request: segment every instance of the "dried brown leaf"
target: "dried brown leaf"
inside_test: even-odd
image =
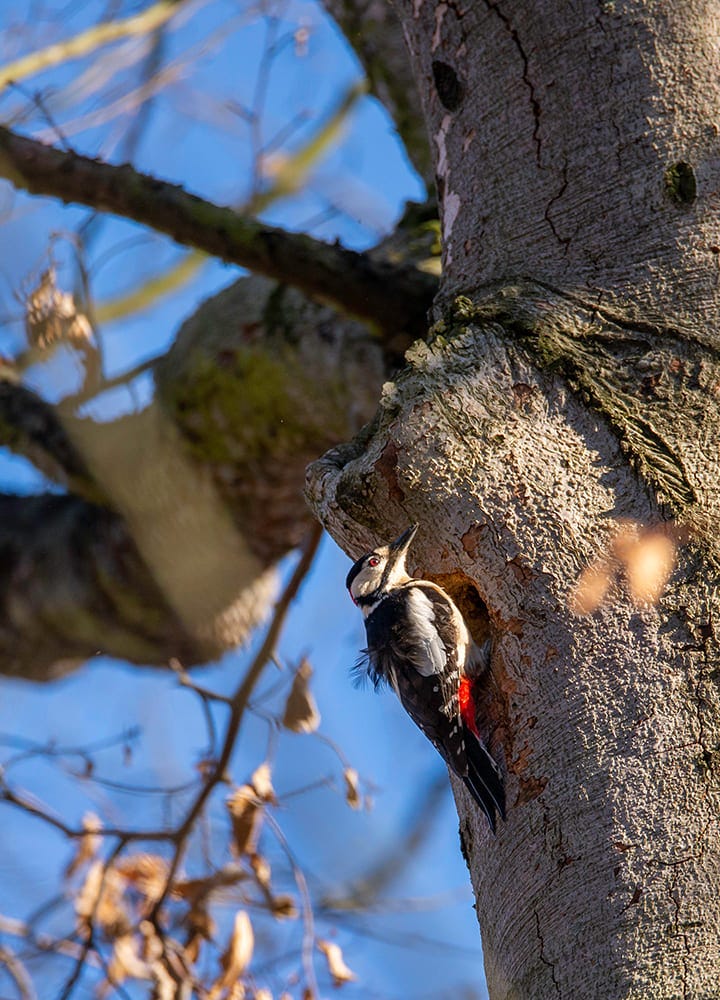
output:
[[[29,344],[37,350],[46,350],[54,344],[65,341],[75,344],[85,344],[92,338],[92,329],[86,316],[79,310],[72,294],[60,290],[57,286],[55,269],[51,267],[42,274],[37,286],[27,297],[25,304],[25,326]]]
[[[265,988],[259,988],[253,995],[253,1000],[273,1000],[272,994],[270,990]]]
[[[329,972],[333,980],[334,985],[338,987],[347,982],[355,981],[357,977],[349,968],[346,964],[344,960],[341,948],[337,943],[324,940],[318,940],[317,945],[318,949],[325,955]]]
[[[92,924],[98,925],[111,939],[128,933],[131,926],[131,920],[123,901],[123,893],[125,882],[113,868],[106,870],[102,861],[97,860],[91,863],[83,883],[79,890],[75,900],[75,911],[78,918],[79,929],[87,931]]]
[[[189,931],[184,949],[185,958],[190,966],[197,962],[203,941],[211,941],[216,929],[215,922],[205,908],[192,908],[187,915],[184,922]]]
[[[174,899],[184,899],[194,906],[208,899],[212,894],[225,888],[231,887],[248,878],[248,872],[238,864],[234,863],[227,865],[205,878],[182,880],[173,883],[171,894]]]
[[[250,785],[244,785],[237,788],[226,800],[226,806],[231,818],[233,837],[232,849],[234,854],[239,857],[249,853],[254,853],[259,836],[262,819],[262,809],[254,788]]]
[[[351,808],[357,810],[362,807],[362,801],[359,790],[359,776],[357,771],[349,767],[345,767],[343,774],[346,786],[346,801]]]
[[[279,920],[286,919],[296,919],[298,915],[296,904],[294,898],[288,894],[281,894],[270,899],[272,916]]]
[[[159,961],[154,963],[152,970],[153,980],[153,986],[149,1000],[178,1000],[179,994],[177,988],[177,984],[168,969]]]
[[[303,658],[295,675],[285,708],[282,724],[291,731],[301,733],[310,733],[316,731],[321,721],[321,717],[314,698],[309,688],[309,680],[313,672],[311,665],[307,660]]]
[[[271,779],[271,768],[269,763],[265,761],[256,769],[251,778],[250,782],[260,800],[266,803],[277,804],[277,801]]]
[[[576,614],[582,616],[591,614],[599,608],[606,596],[612,582],[612,570],[607,560],[598,560],[586,568],[581,574],[570,594],[568,601],[570,609]]]
[[[116,865],[116,870],[143,898],[142,912],[149,912],[153,905],[163,894],[167,880],[168,866],[166,860],[158,855],[146,853],[140,853],[121,859]]]
[[[102,828],[101,820],[93,813],[87,813],[83,818],[82,825],[86,833],[78,840],[76,851],[67,866],[64,873],[65,877],[69,878],[81,867],[87,862],[95,858],[102,839],[99,834]]]
[[[263,856],[259,854],[254,854],[250,860],[252,868],[258,883],[264,889],[269,890],[271,881],[271,867],[269,861]]]
[[[231,937],[226,950],[220,958],[220,962],[222,971],[208,993],[208,1000],[214,1000],[226,991],[227,1000],[234,995],[239,980],[247,968],[251,960],[254,946],[254,935],[252,925],[247,912],[239,911],[236,915]]]
[[[128,979],[149,979],[151,975],[150,966],[141,957],[139,951],[139,943],[136,937],[130,934],[123,934],[115,939],[111,956],[107,971],[107,977],[110,984],[119,984]]]
[[[96,860],[90,867],[75,899],[75,912],[80,919],[85,920],[90,919],[97,904],[101,889],[104,866],[100,860]]]
[[[148,920],[142,920],[139,924],[139,929],[142,941],[141,956],[146,962],[154,963],[163,956],[164,950],[163,940],[158,935],[155,926]]]

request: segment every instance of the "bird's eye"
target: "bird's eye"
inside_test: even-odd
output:
[[[380,564],[379,563],[380,561],[378,557],[372,556],[368,561],[368,565],[371,567],[375,567]]]

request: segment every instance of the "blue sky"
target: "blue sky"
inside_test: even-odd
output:
[[[277,747],[273,781],[282,803],[276,816],[317,897],[338,893],[402,841],[430,784],[442,778],[445,767],[390,694],[354,689],[348,673],[364,640],[362,622],[343,589],[349,560],[327,537],[283,634],[279,653],[289,668],[304,653],[314,666],[313,690],[322,716],[321,733],[337,743],[375,800],[371,811],[350,811],[342,795],[342,768],[332,750],[314,737],[283,733]],[[458,847],[457,820],[448,787],[433,804],[428,836],[382,895],[378,913],[320,920],[322,934],[335,934],[359,980],[343,989],[346,998],[483,997],[481,955],[468,878]],[[132,160],[136,166],[222,203],[240,203],[248,191],[249,131],[232,107],[252,100],[267,25],[249,16],[249,3],[209,0],[164,41],[164,64],[187,63],[174,86],[157,97]],[[80,747],[140,727],[129,754],[119,745],[97,753],[97,776],[108,781],[139,785],[174,785],[191,778],[207,736],[197,700],[164,671],[134,668],[99,657],[65,680],[40,688],[18,681],[0,680],[0,761],[14,756],[13,737]],[[300,229],[325,210],[329,197],[339,210],[311,230],[318,236],[362,249],[392,227],[405,199],[422,197],[422,186],[412,172],[381,107],[369,97],[357,105],[341,144],[316,167],[304,194],[274,205],[265,217],[276,224]],[[284,3],[280,36],[306,25],[310,33],[306,56],[287,45],[273,67],[262,116],[266,138],[277,133],[293,115],[307,114],[306,131],[322,118],[361,71],[337,32],[314,3]],[[129,68],[113,77],[102,95],[76,96],[90,69],[108,71],[110,50],[103,55],[36,77],[0,98],[2,120],[29,112],[17,127],[37,136],[59,128],[77,150],[119,162],[132,119],[129,115],[75,132],[78,119],[132,88],[138,53],[126,52]],[[16,195],[0,182],[3,235],[0,246],[0,354],[14,352],[22,343],[20,308],[13,295],[42,266],[51,232],[70,232],[89,218],[86,210]],[[69,857],[67,845],[37,821],[4,807],[0,867],[0,914],[25,917],[57,892],[58,873]],[[209,260],[187,285],[147,310],[101,329],[108,376],[166,349],[183,319],[206,297],[235,279],[241,271]],[[32,758],[10,769],[11,781],[33,792],[74,824],[90,808],[109,822],[133,824],[166,818],[167,803],[152,796],[134,796],[65,774],[58,764]],[[112,298],[182,257],[184,250],[132,224],[106,217],[94,230],[87,258],[96,302]],[[104,7],[99,2],[20,2],[0,8],[0,62],[92,24]],[[235,780],[244,781],[264,756],[268,726],[252,718],[244,729],[231,767]],[[29,371],[28,382],[52,399],[72,389],[78,374],[69,356]],[[252,651],[239,650],[197,673],[204,686],[232,691]],[[30,492],[47,486],[27,463],[0,452],[0,485],[5,492]],[[103,420],[148,400],[153,384],[146,377],[132,394],[123,388],[94,404],[93,415]],[[268,983],[279,991],[289,965],[278,955],[297,946],[298,927],[289,925],[279,934]],[[62,283],[71,288],[76,276],[71,243],[61,239],[56,250]],[[210,834],[222,839],[225,822],[220,797],[210,811]],[[266,834],[278,880],[287,861]],[[296,795],[287,794],[326,776],[335,784]],[[75,996],[93,996],[91,976]],[[144,5],[120,4],[125,16]],[[54,990],[56,972],[49,972],[45,988]],[[295,557],[288,557],[281,570],[287,575]],[[302,127],[289,143],[302,142]],[[42,109],[30,100],[39,91]]]

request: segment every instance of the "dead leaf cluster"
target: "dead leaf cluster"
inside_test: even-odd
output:
[[[92,336],[92,328],[87,318],[78,308],[73,295],[58,288],[55,269],[51,266],[41,276],[37,285],[27,296],[25,303],[25,325],[29,346],[43,352],[55,344],[66,342],[76,345],[86,345]]]

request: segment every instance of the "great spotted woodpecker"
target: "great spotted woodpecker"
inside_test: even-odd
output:
[[[376,687],[384,680],[393,688],[408,714],[435,746],[452,772],[459,776],[484,812],[494,833],[496,812],[505,819],[504,787],[499,769],[480,738],[472,689],[472,677],[482,665],[483,653],[471,638],[461,612],[443,589],[430,581],[410,578],[405,569],[406,556],[419,525],[413,525],[391,544],[374,548],[356,562],[347,576],[346,585],[352,599],[364,616],[368,644],[360,663]]]

